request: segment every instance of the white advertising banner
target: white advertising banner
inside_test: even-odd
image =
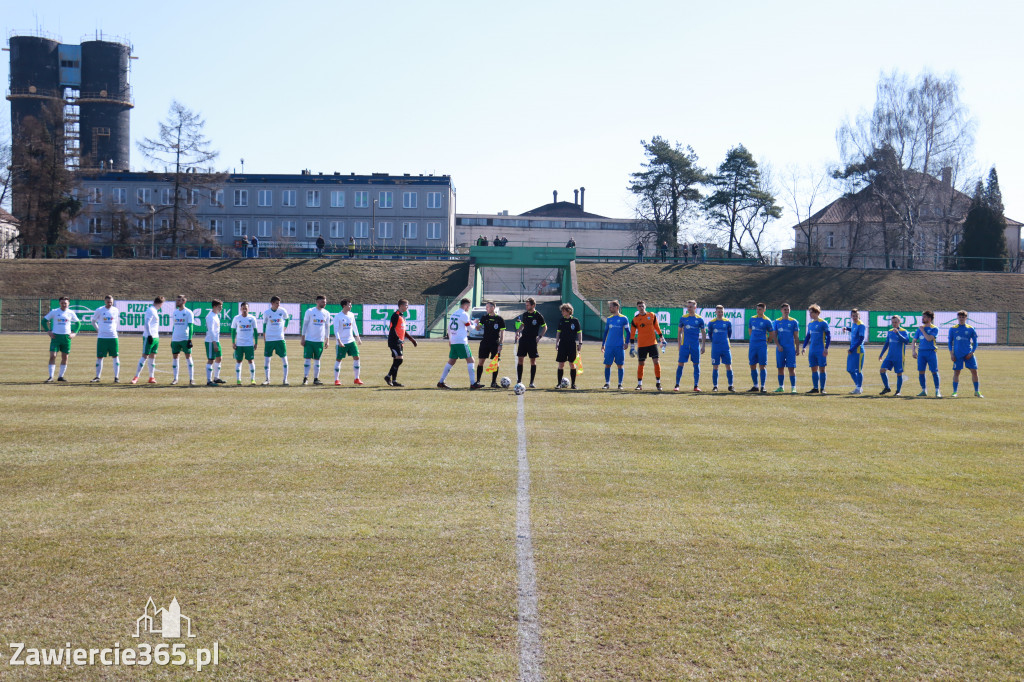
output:
[[[302,319],[300,313],[300,304],[294,303],[281,303],[280,307],[287,311],[289,318],[285,330],[285,334],[296,335],[301,334],[301,329]],[[263,313],[271,308],[270,302],[248,302],[249,308],[249,314],[254,316],[260,320],[259,324],[259,328],[261,335],[263,332]]]
[[[367,336],[374,336],[387,335],[389,331],[389,323],[391,315],[397,310],[398,306],[394,304],[363,304],[363,328],[362,335]],[[424,305],[410,305],[405,318],[405,327],[408,334],[419,337],[424,335],[426,324],[426,311]]]
[[[144,327],[144,319],[146,311],[152,306],[152,301],[133,301],[115,300],[114,305],[123,313],[121,322],[118,329],[119,332],[142,332]],[[175,300],[166,300],[162,305],[160,311],[160,332],[171,332],[171,315],[175,307]],[[209,311],[208,306],[187,302],[185,306],[194,312],[197,318]]]
[[[992,312],[976,312],[968,311],[967,324],[974,328],[978,336],[978,343],[997,343],[997,327],[998,313]],[[958,322],[956,312],[936,311],[934,324],[940,329],[937,342],[945,346],[948,342],[948,331],[950,327],[956,326]],[[905,324],[904,326],[914,331]]]
[[[724,318],[732,323],[732,332],[731,339],[736,340],[744,340],[745,309],[733,308],[724,308]],[[697,308],[697,314],[705,319],[706,323],[716,318],[716,308]]]
[[[850,329],[852,325],[852,321],[849,310],[822,310],[819,318],[829,324],[831,337],[831,342],[844,342],[848,343],[850,339]],[[859,310],[859,318],[865,325],[869,325],[870,315],[869,311],[863,310]],[[807,330],[802,330],[805,335]]]

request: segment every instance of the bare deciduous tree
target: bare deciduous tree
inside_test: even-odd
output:
[[[815,169],[809,166],[802,168],[791,165],[783,174],[783,192],[785,205],[796,217],[796,232],[794,250],[797,264],[811,265],[811,255],[817,248],[814,226],[810,223],[810,219],[816,212],[830,190],[831,172],[828,168]]]

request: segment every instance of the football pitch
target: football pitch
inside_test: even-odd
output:
[[[156,386],[128,386],[138,360],[139,337],[122,339],[122,384],[115,386],[109,358],[101,385],[93,385],[95,335],[75,338],[67,384],[46,385],[46,335],[0,334],[0,402],[3,406],[0,469],[0,679],[452,679],[513,680],[520,677],[519,560],[517,546],[517,491],[520,475],[517,417],[523,409],[541,673],[544,679],[896,679],[1003,680],[1024,678],[1024,350],[984,348],[978,353],[984,399],[976,399],[966,370],[958,399],[910,398],[919,391],[916,371],[908,372],[903,398],[878,397],[877,345],[867,347],[865,396],[850,396],[843,354],[835,353],[826,396],[802,395],[812,385],[804,356],[798,359],[798,395],[749,395],[749,370],[736,365],[736,395],[710,394],[711,363],[703,361],[702,395],[672,393],[675,362],[665,365],[667,393],[655,393],[650,363],[643,393],[634,392],[636,361],[627,358],[624,391],[605,391],[597,343],[585,343],[581,391],[555,391],[554,346],[542,342],[537,385],[520,399],[509,390],[470,391],[462,361],[447,378],[454,391],[436,390],[448,344],[431,340],[408,348],[397,389],[382,383],[391,360],[383,340],[363,342],[363,387],[353,387],[350,362],[342,363],[342,388],[333,387],[333,353],[325,353],[323,387],[301,386],[302,360],[297,341],[289,340],[292,387],[234,386],[234,362],[224,363],[225,387],[171,387],[168,348],[160,349]],[[183,641],[188,651],[217,648],[217,664],[134,666],[12,666],[13,642],[32,648],[136,647]],[[159,608],[177,600],[196,637],[133,636],[150,596]],[[943,395],[951,393],[951,365],[940,351]],[[514,362],[505,359],[500,373],[515,380]],[[274,358],[271,381],[281,383],[280,362]],[[206,383],[202,359],[195,378]]]

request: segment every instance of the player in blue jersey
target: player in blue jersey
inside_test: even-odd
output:
[[[976,331],[972,326],[967,324],[967,313],[964,309],[957,312],[958,325],[949,328],[948,345],[954,366],[952,397],[956,398],[958,387],[960,371],[965,367],[971,371],[976,397],[982,398],[978,374],[978,367],[975,354],[978,344],[978,339]]]
[[[811,394],[826,394],[825,386],[828,349],[830,345],[831,338],[830,329],[828,323],[820,319],[820,305],[812,304],[808,310],[811,320],[808,324],[803,346],[808,356],[810,368],[812,373],[813,388],[807,393]]]
[[[724,309],[723,305],[716,305],[716,317],[706,325],[707,333],[711,340],[711,358],[713,370],[712,374],[713,382],[713,392],[718,392],[719,364],[725,364],[729,392],[735,392],[733,381],[732,361],[730,341],[732,334],[732,323],[724,318]]]
[[[850,310],[851,318],[851,326],[846,330],[850,332],[850,341],[847,358],[847,370],[856,385],[850,394],[863,394],[863,380],[864,348],[867,337],[867,326],[859,318],[859,309],[854,308]]]
[[[930,309],[922,312],[922,322],[914,332],[913,341],[913,356],[917,361],[921,391],[917,396],[922,397],[927,397],[925,370],[929,369],[933,379],[936,399],[941,397],[936,345],[939,329],[933,325],[934,314]]]
[[[686,313],[680,317],[678,328],[679,355],[674,392],[678,392],[686,361],[692,361],[694,380],[694,393],[700,393],[699,383],[700,373],[700,355],[705,352],[706,340],[705,320],[697,313],[695,300],[688,300],[686,304]]]
[[[605,380],[604,389],[609,389],[610,385],[611,367],[613,363],[617,365],[618,389],[621,390],[624,374],[624,360],[625,350],[629,343],[630,331],[630,322],[628,318],[621,314],[619,300],[608,301],[609,312],[604,329],[601,349],[604,356],[605,372]]]
[[[901,396],[901,391],[903,380],[905,347],[910,343],[909,333],[901,327],[901,319],[897,314],[891,317],[891,326],[887,334],[879,359],[886,358],[882,361],[880,373],[884,388],[879,395],[884,395],[891,392],[887,375],[887,371],[891,369],[896,372],[897,382],[895,396]]]
[[[757,393],[766,393],[766,373],[768,353],[768,344],[774,342],[773,321],[765,316],[766,304],[759,302],[756,306],[756,314],[748,321],[749,334],[748,357],[753,385],[748,392]]]
[[[784,302],[780,308],[782,316],[774,322],[773,328],[776,346],[776,357],[778,372],[778,388],[773,392],[778,393],[784,392],[784,370],[788,368],[792,393],[796,393],[796,357],[802,352],[799,343],[799,321],[789,317],[791,306]]]

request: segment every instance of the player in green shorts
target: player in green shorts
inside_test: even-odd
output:
[[[119,370],[120,366],[119,353],[118,327],[120,311],[113,305],[114,301],[112,295],[105,295],[104,300],[104,305],[94,311],[92,315],[92,322],[97,331],[96,375],[91,383],[98,383],[101,377],[104,357],[111,356],[114,367],[114,383],[119,383]]]
[[[204,341],[207,359],[206,369],[207,379],[207,386],[214,387],[225,382],[220,377],[222,354],[221,345],[219,341],[221,328],[221,314],[223,306],[223,301],[214,298],[211,302],[211,311],[205,316],[206,333]]]
[[[172,385],[177,385],[179,374],[179,354],[183,353],[185,355],[189,376],[189,386],[194,386],[194,362],[192,358],[192,337],[196,323],[195,314],[185,306],[188,297],[179,293],[176,297],[176,306],[171,315],[172,335],[171,345],[172,359]]]
[[[303,348],[304,364],[304,372],[303,385],[307,384],[311,364],[314,364],[314,374],[313,385],[322,385],[319,378],[320,366],[320,359],[327,339],[329,335],[329,330],[332,320],[331,315],[325,310],[326,302],[326,296],[318,295],[315,300],[315,307],[307,310],[304,316],[302,328],[300,334],[300,344]]]
[[[44,324],[49,323],[48,335],[50,339],[49,350],[49,377],[44,383],[52,383],[55,369],[56,355],[59,351],[61,355],[60,371],[57,382],[67,382],[64,377],[71,348],[71,340],[77,333],[80,327],[80,321],[76,313],[69,309],[69,298],[62,295],[59,300],[59,308],[51,310],[44,318]]]
[[[263,332],[264,340],[264,361],[265,379],[262,385],[266,386],[270,384],[270,369],[271,357],[276,353],[281,360],[283,375],[283,385],[288,387],[288,369],[289,369],[285,339],[285,330],[291,316],[280,304],[282,300],[276,295],[271,297],[270,302],[271,308],[262,314],[264,328]]]
[[[353,362],[354,385],[364,385],[360,378],[360,370],[359,347],[360,339],[357,328],[357,320],[351,312],[352,304],[351,300],[346,298],[341,300],[342,311],[334,315],[332,322],[337,343],[336,349],[336,360],[334,374],[336,387],[341,385],[340,378],[341,361],[347,357],[351,357]]]
[[[469,379],[470,389],[480,389],[484,385],[476,380],[473,357],[468,342],[468,332],[473,323],[469,312],[471,301],[467,298],[463,298],[460,302],[460,306],[450,315],[447,330],[450,345],[449,359],[444,367],[437,387],[443,389],[451,388],[445,383],[451,369],[455,366],[460,359],[466,360]]]
[[[231,324],[234,355],[236,362],[236,384],[241,385],[241,368],[243,360],[248,360],[250,369],[250,384],[255,386],[255,351],[258,341],[258,326],[257,319],[253,316],[248,314],[249,310],[248,304],[244,302],[239,305],[240,314],[235,316]]]

